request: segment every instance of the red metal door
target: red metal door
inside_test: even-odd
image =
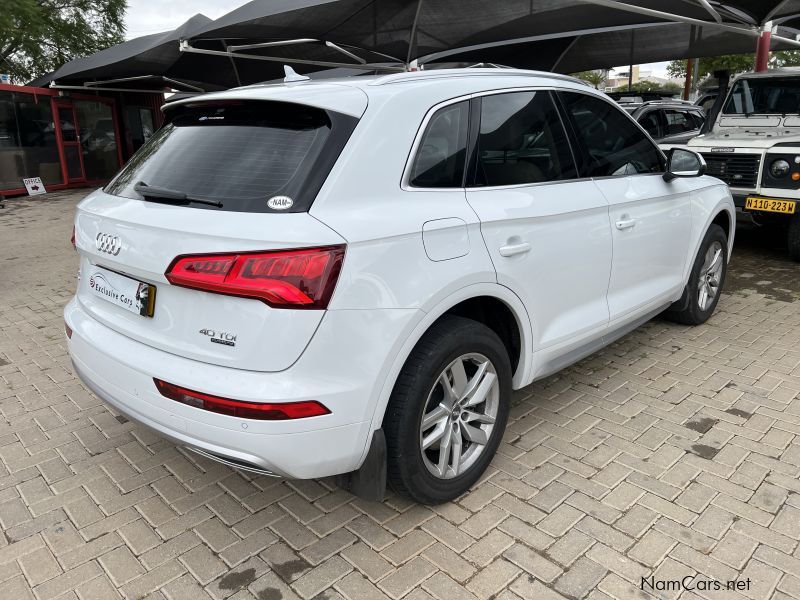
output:
[[[71,183],[86,183],[86,177],[83,162],[83,154],[80,141],[80,131],[73,104],[70,100],[57,99],[55,103],[57,117],[56,121],[57,137],[62,148],[63,156],[63,164],[66,171],[67,181]]]

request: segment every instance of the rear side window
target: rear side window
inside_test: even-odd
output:
[[[665,168],[665,159],[657,147],[620,109],[608,102],[587,94],[568,92],[561,92],[560,95],[573,122],[575,131],[583,146],[586,157],[586,175],[591,177],[624,176],[638,174],[663,172]]]
[[[567,179],[576,177],[576,169],[568,140],[550,93],[546,91],[526,91],[484,96],[481,100],[481,119],[478,143],[474,186],[496,186],[539,183]]]
[[[649,135],[655,139],[662,137],[660,117],[658,110],[650,110],[638,119],[639,124],[647,131]]]
[[[186,206],[244,212],[272,212],[267,202],[276,196],[291,198],[291,208],[285,200],[276,203],[286,212],[307,211],[355,126],[355,118],[307,106],[280,102],[232,102],[224,104],[200,104],[189,108],[176,107],[176,114],[132,158],[106,189],[108,193],[124,197],[141,198],[135,187],[142,183],[152,188],[172,191],[187,195]]]
[[[464,101],[441,108],[433,114],[420,141],[412,167],[410,179],[410,184],[415,187],[440,188],[463,188],[463,178],[465,169],[469,107],[468,102]]]

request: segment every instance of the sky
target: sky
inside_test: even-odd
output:
[[[196,14],[201,13],[212,19],[216,19],[246,3],[250,0],[128,0],[125,22],[126,26],[126,37],[129,39],[174,29]]]
[[[216,19],[246,3],[250,0],[232,0],[228,1],[214,0],[128,0],[128,8],[126,14],[126,37],[130,39],[150,34],[162,32],[174,29],[196,14],[201,13],[212,19]],[[666,67],[668,63],[664,62],[641,67],[651,69],[654,76],[666,77]]]

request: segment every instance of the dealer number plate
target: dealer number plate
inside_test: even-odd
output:
[[[152,317],[154,313],[156,290],[154,285],[148,284],[97,266],[92,266],[89,271],[88,284],[89,292],[130,312],[147,317]]]
[[[747,197],[745,208],[750,210],[788,214],[794,214],[796,210],[796,202],[787,200],[774,199],[755,197]]]

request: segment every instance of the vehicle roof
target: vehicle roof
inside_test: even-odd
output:
[[[702,110],[695,104],[688,101],[678,100],[655,100],[638,103],[620,103],[620,106],[626,109],[632,109],[637,110],[648,107],[677,108],[692,109],[700,111]]]
[[[646,101],[640,104],[643,106],[650,105],[669,105],[686,106],[690,106],[693,104],[691,102],[679,99],[674,99],[670,100],[658,100]]]
[[[600,94],[585,82],[570,76],[547,72],[500,68],[455,68],[376,75],[258,84],[211,93],[175,101],[165,106],[166,110],[183,105],[212,100],[281,100],[289,102],[297,102],[358,116],[362,115],[370,97],[388,93],[394,96],[406,93],[419,93],[423,88],[433,102],[459,95],[507,87],[548,86],[560,83],[568,87],[584,89]]]
[[[744,78],[750,79],[757,78],[784,77],[789,76],[793,77],[800,76],[800,67],[781,67],[783,68],[772,69],[762,72],[752,72],[740,74],[735,78],[736,80]]]
[[[373,87],[394,84],[413,84],[454,78],[467,79],[506,78],[510,77],[539,78],[573,82],[588,86],[586,82],[572,76],[549,72],[509,68],[451,68],[401,72],[387,74],[352,76],[305,81],[300,83],[306,85],[316,83],[335,83],[368,89]],[[269,84],[256,84],[233,89],[261,88],[265,85],[275,85],[274,82]]]

